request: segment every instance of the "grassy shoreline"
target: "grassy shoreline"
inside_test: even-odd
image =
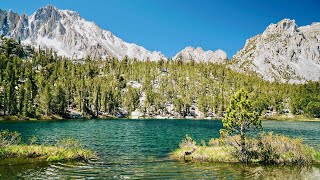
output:
[[[272,115],[274,116],[263,117],[262,120],[269,120],[286,121],[300,121],[309,122],[307,121],[312,122],[320,122],[320,118],[314,118],[308,117],[301,115],[294,115],[290,116],[286,115]]]
[[[169,155],[171,159],[173,159],[183,161],[199,162],[220,163],[239,163],[240,161],[232,155],[232,147],[223,147],[203,146],[195,146],[196,150],[193,154],[189,155],[185,155],[185,152],[191,152],[193,148],[189,147],[184,147],[177,149]]]
[[[247,163],[270,164],[279,164],[283,165],[287,164],[320,164],[320,146],[316,148],[307,145],[303,143],[302,139],[296,138],[291,138],[281,135],[274,135],[271,133],[266,134],[262,133],[259,138],[251,138],[246,140],[247,151],[248,159]],[[242,159],[243,155],[239,147],[237,142],[240,138],[240,136],[235,136],[226,138],[212,139],[207,143],[201,141],[201,145],[196,145],[196,142],[192,140],[193,139],[186,134],[186,138],[180,143],[179,148],[169,154],[169,157],[174,160],[199,163],[242,163]]]
[[[91,119],[131,119],[129,118],[124,118],[108,117],[102,116],[104,117],[97,117],[93,118],[89,117],[77,118],[64,118],[60,116],[56,115],[51,115],[53,116],[43,116],[39,118],[31,118],[19,116],[0,116],[0,122],[17,121],[41,121],[60,120],[69,120],[86,119],[90,120]],[[264,121],[266,120],[285,121],[293,121],[298,122],[296,121],[307,122],[320,122],[320,118],[312,118],[300,115],[289,116],[285,115],[275,115],[273,116],[263,117],[260,119]],[[204,118],[187,118],[189,120],[221,120],[221,118],[206,119]],[[185,120],[186,118],[182,118],[176,117],[178,118],[170,119],[160,119],[163,120]],[[142,118],[138,120],[149,119],[156,119],[158,118],[154,118],[150,117],[151,118]]]
[[[2,148],[0,148],[0,159],[21,158],[29,158],[36,159],[40,161],[54,162],[69,161],[88,161],[89,159],[94,157],[94,153],[92,151],[83,149],[81,148],[76,148],[72,149],[54,146],[46,145],[12,145]]]
[[[107,117],[100,117],[90,118],[92,117],[75,118],[62,117],[57,115],[54,115],[50,116],[42,116],[38,118],[33,118],[18,116],[0,116],[0,122],[17,121],[43,121],[60,120],[69,120],[86,119],[119,119],[121,118]]]
[[[62,139],[58,141],[55,145],[44,145],[34,144],[38,140],[34,137],[30,138],[28,144],[21,143],[21,137],[20,133],[16,132],[11,132],[7,130],[2,130],[4,131],[0,131],[0,161],[7,159],[21,158],[22,159],[34,159],[38,161],[54,162],[67,161],[87,161],[93,158],[97,158],[94,152],[90,150],[84,149],[82,145],[75,140],[71,139]]]

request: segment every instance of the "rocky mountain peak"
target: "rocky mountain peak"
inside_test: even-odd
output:
[[[19,16],[17,13],[4,11],[0,10],[0,34],[11,37],[16,39],[20,38],[22,43],[44,48],[51,48],[58,53],[58,55],[79,59],[85,58],[86,56],[97,57],[115,57],[121,60],[126,56],[144,61],[148,60],[155,61],[162,59],[164,60],[168,59],[159,51],[149,51],[142,47],[135,44],[126,42],[112,34],[112,32],[102,29],[93,22],[89,22],[84,19],[76,12],[68,10],[61,10],[52,5],[47,5],[39,9],[30,16],[24,15]],[[182,59],[186,61],[194,60],[196,62],[213,62],[224,63],[227,59],[227,55],[223,50],[211,51],[212,50],[205,51],[200,47],[194,48],[189,46],[177,54],[173,59]]]
[[[34,20],[46,21],[51,20],[59,21],[61,17],[59,12],[57,8],[51,5],[46,5],[48,6],[45,6],[39,9],[35,12],[33,16],[34,16]]]
[[[282,82],[297,83],[302,83],[308,80],[318,81],[320,77],[320,26],[316,23],[308,26],[298,27],[294,20],[284,19],[276,24],[270,24],[262,34],[255,36],[247,40],[244,48],[237,52],[237,53],[233,58],[234,63],[238,65],[233,68],[243,71],[254,71],[261,75],[264,79],[272,81],[278,80]]]
[[[212,51],[211,50],[205,51],[200,47],[195,48],[190,46],[187,47],[179,52],[174,56],[173,60],[182,60],[187,62],[194,61],[197,63],[204,62],[221,63],[225,63],[227,59],[227,55],[224,51],[220,50]]]
[[[263,33],[264,36],[266,36],[270,34],[274,34],[285,33],[292,35],[295,33],[299,32],[298,27],[295,22],[295,20],[285,19],[282,20],[276,24],[271,23]]]
[[[281,20],[281,21],[277,23],[276,28],[277,29],[289,32],[289,33],[298,32],[297,30],[297,26],[295,22],[295,20],[285,19]]]
[[[56,7],[51,5],[47,5],[37,10],[31,17],[34,20],[44,21],[45,22],[51,20],[55,21],[66,20],[77,20],[81,19],[80,14],[74,11],[68,10],[61,10]]]
[[[18,39],[21,38],[22,43],[34,45],[36,47],[51,48],[58,53],[58,55],[79,59],[85,58],[86,56],[97,57],[115,57],[121,60],[126,56],[140,60],[147,60],[156,61],[160,59],[167,59],[159,52],[151,52],[142,47],[132,43],[128,43],[113,35],[110,31],[104,30],[99,27],[93,22],[89,22],[84,19],[76,12],[68,10],[61,10],[51,5],[47,5],[39,9],[29,17],[25,15],[20,16],[15,13],[8,13],[4,11],[0,11],[0,34]]]
[[[60,10],[56,7],[50,4],[47,5],[38,9],[37,12],[40,11],[50,11],[48,12],[54,11],[58,11]]]

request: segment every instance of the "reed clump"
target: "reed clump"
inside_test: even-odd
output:
[[[245,163],[281,164],[308,164],[318,162],[320,162],[320,148],[316,149],[303,143],[303,140],[298,138],[292,138],[282,135],[275,135],[272,133],[262,133],[256,138],[246,138],[246,156],[247,158]],[[192,138],[187,135],[185,139],[180,144],[179,148],[172,152],[170,156],[171,158],[179,160],[186,160],[196,162],[243,162],[243,155],[240,146],[239,147],[240,136],[228,136],[223,138],[211,139],[207,144],[202,142],[202,145],[196,145],[196,142]],[[193,152],[187,156],[186,152]]]
[[[21,135],[17,132],[12,132],[5,130],[0,132],[0,159],[15,158],[35,158],[46,161],[50,162],[55,161],[75,161],[73,160],[82,161],[87,161],[90,159],[95,157],[95,153],[89,150],[84,149],[81,144],[76,141],[72,139],[64,139],[60,140],[57,144],[53,145],[41,145],[35,144],[35,138],[33,137],[29,140],[29,144],[25,144],[21,143]]]

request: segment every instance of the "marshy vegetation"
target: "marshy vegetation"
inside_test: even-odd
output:
[[[246,145],[247,157],[246,162],[251,163],[276,164],[308,164],[317,162],[320,162],[320,149],[318,149],[304,145],[302,139],[292,138],[282,135],[275,135],[271,133],[265,134],[266,133],[261,133],[258,138],[250,138],[246,139]],[[211,139],[208,143],[202,142],[201,145],[196,145],[196,142],[192,140],[192,138],[187,135],[185,139],[180,144],[180,148],[176,150],[171,154],[171,158],[181,160],[199,162],[244,162],[240,147],[236,142],[240,140],[240,136],[234,136],[225,138]],[[195,149],[193,153],[189,155],[184,155],[192,150]]]
[[[196,143],[187,134],[185,139],[180,144],[180,148],[171,154],[172,158],[177,159],[181,159],[202,162],[235,162],[256,163],[279,164],[308,164],[320,161],[320,151],[308,146],[303,143],[302,139],[292,139],[286,136],[280,135],[273,135],[270,131],[267,135],[263,132],[259,134],[255,133],[250,134],[250,130],[255,129],[262,130],[261,120],[259,120],[259,114],[253,109],[247,93],[245,90],[241,89],[231,98],[230,104],[227,110],[226,115],[222,120],[224,129],[220,129],[220,138],[216,139],[211,139],[208,146],[203,141],[201,146],[196,146]]]
[[[76,141],[72,139],[63,139],[59,141],[54,145],[43,145],[35,144],[36,138],[34,137],[30,138],[28,143],[26,144],[21,143],[21,135],[17,132],[12,132],[5,130],[0,132],[0,159],[17,158],[37,158],[38,160],[51,162],[56,161],[75,161],[73,160],[82,161],[87,161],[90,159],[95,157],[95,153],[89,150],[84,149],[81,144]]]

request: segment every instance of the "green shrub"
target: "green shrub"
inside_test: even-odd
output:
[[[315,161],[320,162],[320,146],[319,144],[317,151],[315,151]]]
[[[196,143],[190,136],[189,137],[187,133],[185,139],[183,139],[181,143],[179,145],[180,148],[186,148],[187,146],[187,148],[191,147],[191,148],[195,146],[196,144]]]
[[[33,136],[28,139],[29,145],[34,145],[38,139],[36,136]]]
[[[5,147],[7,146],[19,144],[21,141],[21,137],[20,133],[16,132],[17,131],[11,132],[7,130],[5,130],[0,132],[0,147]]]
[[[0,144],[1,142],[0,151],[0,159],[9,158],[37,158],[41,160],[45,160],[50,162],[55,161],[65,161],[80,160],[87,161],[91,158],[95,158],[95,153],[91,152],[93,151],[83,149],[80,143],[73,139],[63,139],[59,141],[55,146],[47,145],[36,145],[35,143],[37,139],[33,137],[29,139],[29,145],[20,144],[21,138],[20,134],[16,132],[2,131],[0,134]]]
[[[232,155],[233,153],[233,148],[229,146],[224,147],[218,146],[195,146],[195,151],[191,154],[186,156],[185,153],[194,150],[189,147],[179,148],[169,155],[172,159],[183,160],[190,160],[196,162],[238,162],[237,158],[236,158]]]
[[[320,151],[303,144],[302,139],[292,138],[281,135],[274,135],[271,133],[266,134],[262,133],[259,138],[246,138],[246,151],[248,159],[244,162],[256,163],[277,164],[309,164],[320,160]],[[171,158],[175,159],[186,160],[186,152],[192,152],[188,159],[197,162],[241,162],[243,155],[239,145],[240,136],[228,136],[224,138],[212,139],[208,142],[209,146],[195,146],[196,142],[193,141],[191,137],[187,136],[180,144],[180,148],[175,151],[171,154]]]
[[[70,138],[64,138],[66,139],[62,139],[58,141],[56,145],[59,147],[65,148],[68,149],[73,149],[82,148],[82,146],[79,142],[74,139]]]
[[[55,162],[64,161],[64,158],[59,155],[51,155],[53,156],[49,156],[46,160],[49,162]]]
[[[261,162],[280,164],[288,164],[295,163],[304,164],[314,162],[314,157],[315,151],[313,147],[309,147],[302,143],[302,139],[292,138],[287,137],[282,135],[274,135],[271,133],[266,134],[262,133],[257,145],[253,151],[257,152],[253,154],[258,154]]]
[[[300,164],[306,164],[311,163],[315,161],[315,156],[316,152],[313,148],[306,145],[302,143],[302,139],[294,138],[290,138],[286,136],[280,135],[274,135],[271,133],[266,134],[262,133],[259,138],[246,138],[246,154],[248,158],[248,162],[258,162],[272,164],[291,164],[295,163]],[[229,143],[225,143],[236,148],[235,155],[240,161],[243,155],[238,145],[231,144],[229,138]],[[232,137],[233,140],[237,143],[238,137]]]

